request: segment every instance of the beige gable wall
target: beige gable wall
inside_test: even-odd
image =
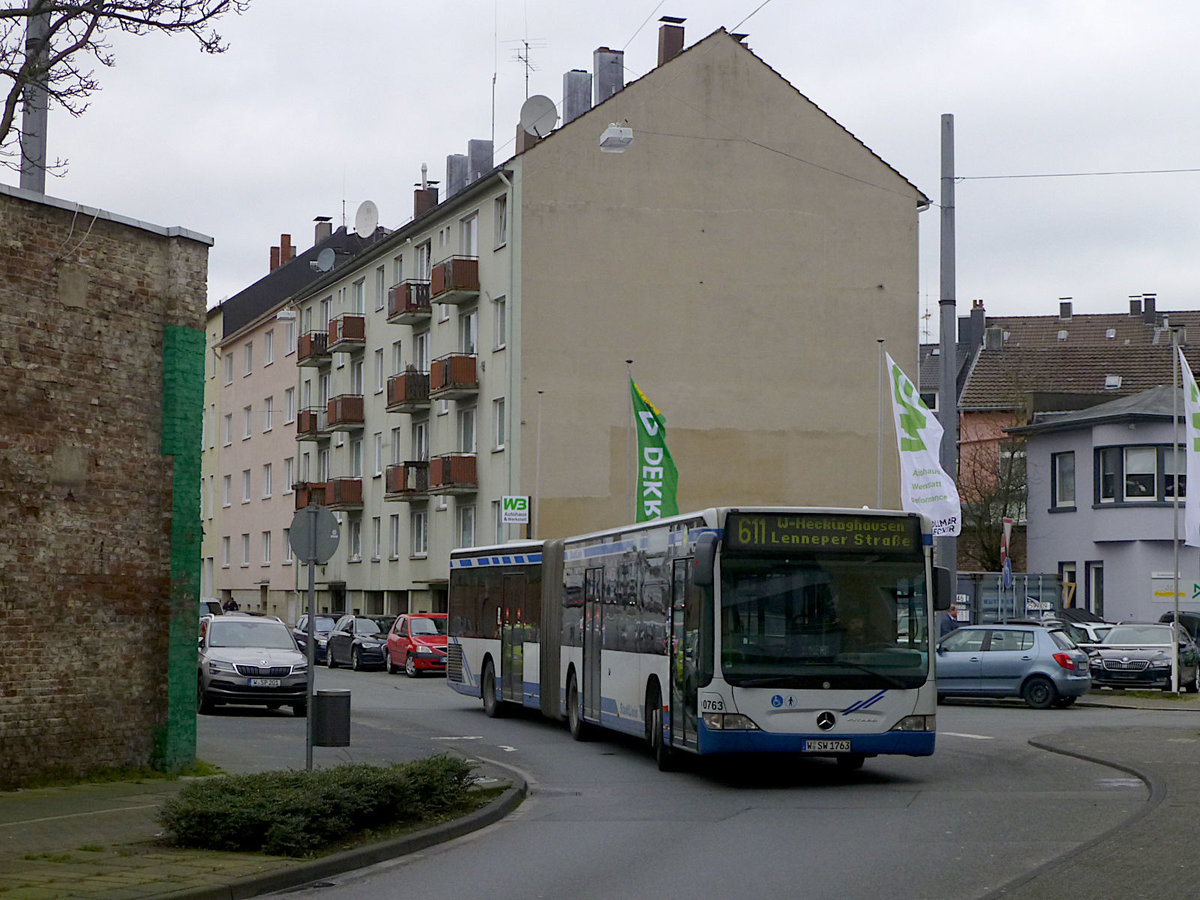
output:
[[[725,502],[856,506],[875,503],[878,435],[878,337],[898,361],[915,360],[917,349],[917,190],[734,40],[719,32],[521,156],[521,481],[534,485],[536,392],[542,397],[541,535],[573,534],[631,520],[627,483],[629,401],[624,360],[633,358],[635,380],[667,417],[669,445],[678,466],[681,511]],[[599,134],[611,120],[634,128],[634,144],[624,155],[599,152]],[[898,505],[896,445],[889,426],[884,433],[884,505]]]

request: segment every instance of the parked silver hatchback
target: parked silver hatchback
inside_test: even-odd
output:
[[[959,627],[945,636],[937,646],[935,668],[938,697],[1021,697],[1031,708],[1068,707],[1091,687],[1089,656],[1062,630],[1032,623],[998,624]]]
[[[271,710],[288,704],[298,717],[307,714],[307,688],[309,672],[305,656],[300,652],[288,627],[276,618],[224,615],[202,619],[199,643],[197,710],[208,714],[217,703],[266,705]]]

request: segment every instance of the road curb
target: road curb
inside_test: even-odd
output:
[[[485,807],[461,818],[408,835],[333,854],[307,862],[300,862],[279,871],[232,881],[223,885],[165,893],[157,896],[171,900],[246,900],[268,893],[296,887],[312,881],[365,867],[409,854],[481,829],[500,820],[517,808],[527,795],[528,787],[523,779],[517,778],[515,783]]]

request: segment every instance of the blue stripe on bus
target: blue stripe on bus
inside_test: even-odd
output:
[[[885,689],[880,691],[875,695],[864,700],[859,701],[841,711],[843,714],[866,709],[873,705],[883,698],[888,691]]]
[[[530,553],[528,554],[517,554],[506,556],[491,556],[452,558],[450,562],[451,569],[463,569],[467,568],[506,565],[540,565],[542,561],[542,553]]]

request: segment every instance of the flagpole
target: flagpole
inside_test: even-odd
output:
[[[629,522],[636,522],[636,507],[631,484],[631,477],[633,470],[633,457],[632,444],[634,420],[634,409],[631,389],[626,391],[629,398],[629,415],[627,421],[627,457],[625,470],[626,482],[626,494],[630,512]],[[632,367],[633,359],[626,359],[628,381],[632,387],[633,382],[632,375]]]
[[[884,382],[884,339],[877,339],[878,349],[878,377],[877,386],[878,400],[877,423],[877,488],[876,509],[882,509],[883,438]]]
[[[539,522],[540,500],[540,470],[542,419],[542,406],[543,390],[537,390],[537,397],[538,401],[537,406],[535,474],[534,493],[533,528],[533,539],[540,539]]]

